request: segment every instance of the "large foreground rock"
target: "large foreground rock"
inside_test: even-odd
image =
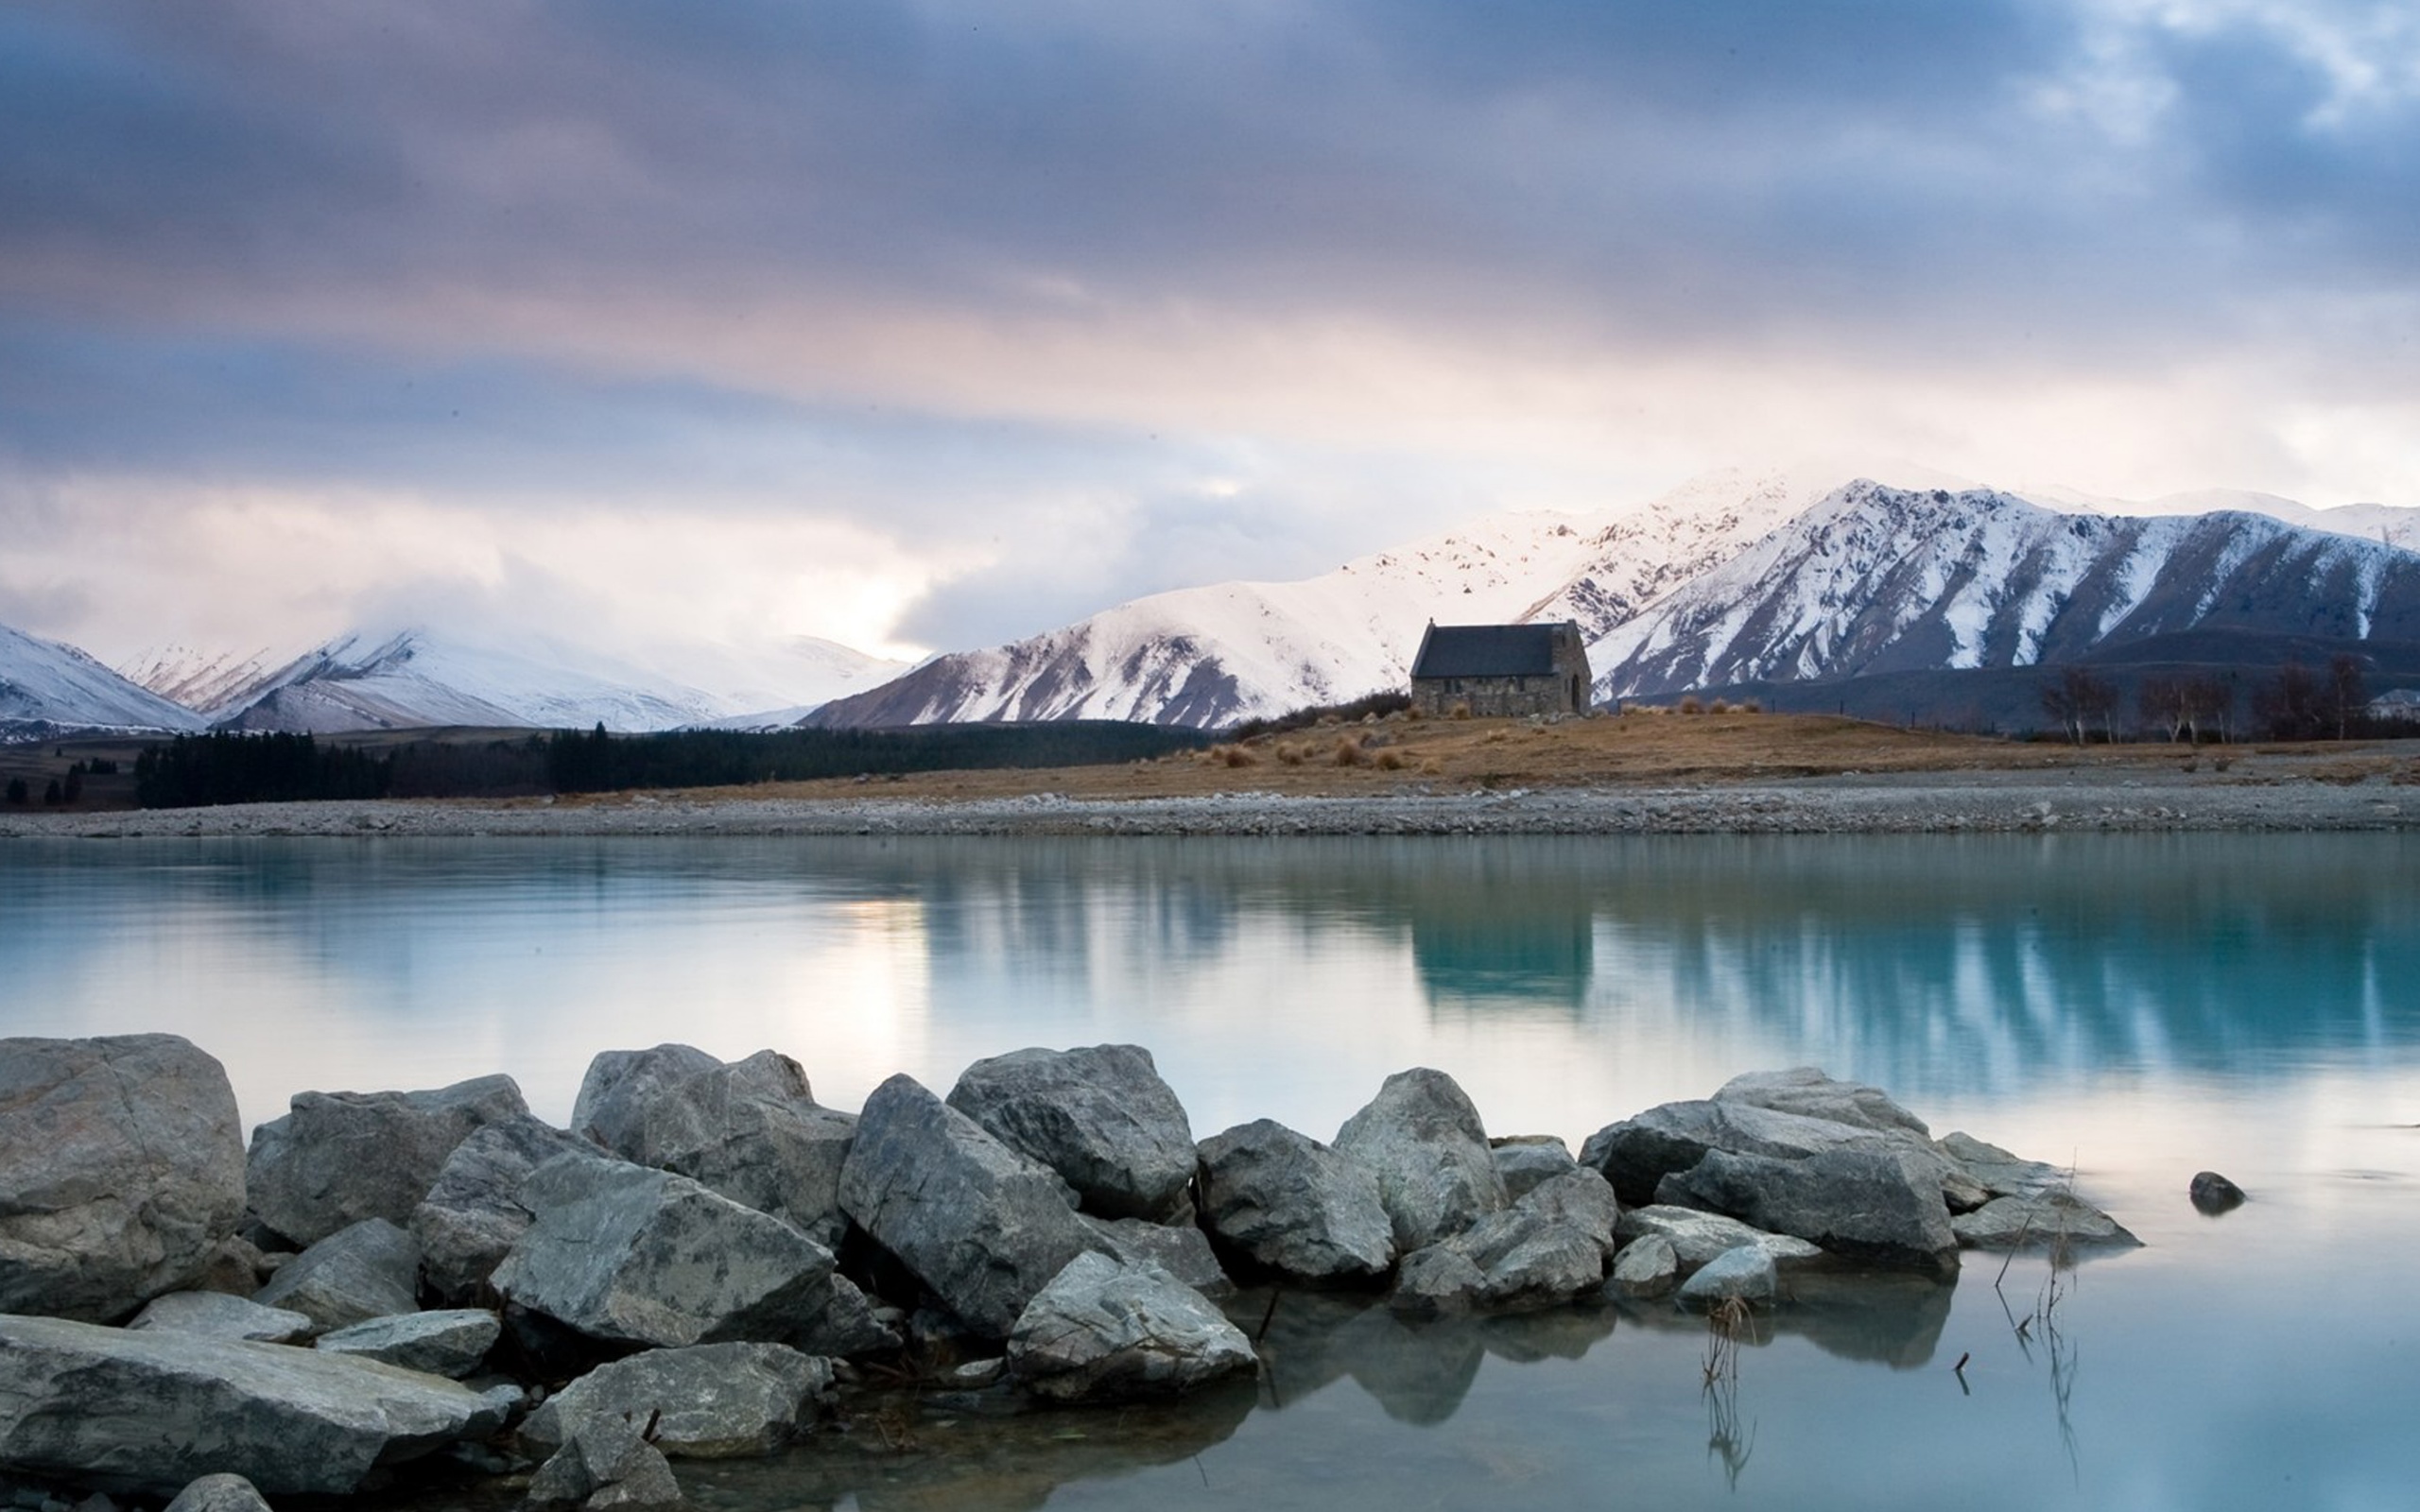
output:
[[[1336,1150],[1361,1162],[1376,1175],[1397,1250],[1409,1253],[1454,1234],[1509,1205],[1506,1189],[1477,1108],[1451,1076],[1429,1068],[1415,1068],[1388,1076],[1376,1097],[1344,1123],[1335,1142]]]
[[[1026,1049],[978,1061],[965,1070],[946,1099],[947,1103],[1013,1149],[1052,1169],[1076,1191],[1084,1211],[1109,1218],[1166,1219],[1183,1211],[1195,1165],[1194,1140],[1184,1108],[1142,1046],[1111,1044],[1065,1050]]]
[[[1274,1121],[1265,1119],[1232,1128],[1201,1142],[1198,1147],[1203,1207],[1201,1221],[1215,1239],[1259,1266],[1295,1280],[1318,1282],[1370,1280],[1386,1275],[1394,1259],[1393,1225],[1382,1198],[1377,1177],[1367,1166]]]
[[[988,1338],[1005,1339],[1027,1305],[1073,1259],[1098,1243],[1073,1207],[1073,1192],[1048,1168],[1018,1153],[904,1074],[883,1082],[867,1100],[841,1179],[842,1209],[875,1243],[908,1268],[969,1327]]]
[[[439,1297],[455,1305],[475,1301],[495,1268],[534,1220],[520,1199],[521,1187],[539,1166],[562,1154],[596,1154],[595,1144],[524,1114],[483,1126],[465,1139],[448,1158],[425,1197],[412,1211],[409,1228],[422,1249],[424,1280]]]
[[[199,1278],[216,1246],[239,1221],[246,1201],[242,1137],[233,1091],[221,1063],[175,1035],[141,1035],[81,1040],[0,1039],[0,1311],[104,1321],[126,1316],[154,1296],[182,1288]]]
[[[1255,1368],[1256,1359],[1248,1339],[1207,1299],[1153,1264],[1130,1264],[1098,1253],[1085,1253],[1069,1263],[1026,1308],[1008,1339],[1009,1369],[1038,1395],[1063,1401],[1115,1401],[1178,1395],[1221,1376]]]
[[[484,1076],[429,1091],[302,1092],[290,1099],[290,1112],[255,1129],[246,1173],[251,1211],[266,1228],[304,1247],[340,1229],[373,1217],[405,1227],[456,1149],[475,1129],[528,1112],[520,1091],[510,1076]]]
[[[254,1299],[263,1305],[301,1313],[321,1330],[341,1329],[374,1318],[413,1312],[418,1307],[417,1290],[420,1252],[409,1235],[386,1220],[372,1218],[352,1226],[322,1240],[283,1266]]]
[[[127,1331],[54,1319],[0,1317],[0,1463],[107,1489],[171,1496],[199,1476],[215,1472],[240,1474],[268,1495],[353,1493],[374,1468],[416,1457],[460,1438],[485,1435],[501,1425],[502,1407],[453,1382],[369,1362],[285,1346],[216,1340],[169,1331]]]
[[[785,1342],[810,1329],[832,1304],[834,1260],[831,1252],[785,1221],[742,1206],[683,1177],[598,1156],[567,1155],[542,1165],[525,1183],[521,1199],[534,1220],[491,1279],[499,1297],[593,1339],[617,1344],[666,1347],[726,1341]]]
[[[830,1392],[834,1376],[827,1361],[772,1344],[717,1344],[648,1351],[598,1367],[549,1398],[519,1428],[519,1437],[541,1455],[557,1452],[586,1424],[602,1419],[655,1420],[654,1442],[674,1457],[713,1458],[767,1453],[805,1432],[814,1413]]]
[[[684,1175],[741,1204],[789,1221],[828,1246],[837,1246],[846,1228],[838,1208],[838,1177],[858,1122],[854,1115],[816,1105],[804,1070],[791,1058],[768,1049],[736,1062],[681,1072],[690,1057],[676,1054],[632,1064],[588,1114],[613,1152],[631,1161]]]
[[[1851,1148],[1789,1160],[1711,1151],[1688,1172],[1667,1177],[1658,1186],[1657,1202],[1719,1211],[1761,1228],[1804,1239],[1837,1256],[1946,1273],[1957,1266],[1958,1245],[1935,1167],[1910,1151]]]

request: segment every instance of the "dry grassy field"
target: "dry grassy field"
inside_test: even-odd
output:
[[[800,799],[881,796],[923,799],[986,799],[1046,792],[1076,798],[1141,799],[1242,793],[1323,796],[1737,782],[1862,773],[2106,771],[2113,781],[2143,769],[2225,771],[2244,757],[2295,755],[2300,776],[2353,782],[2372,776],[2410,779],[2412,758],[2377,746],[2185,747],[2162,744],[2084,747],[1909,730],[1829,714],[1634,713],[1549,722],[1511,719],[1422,719],[1400,714],[1352,724],[1326,724],[1145,763],[1041,770],[966,771],[775,784],[729,792]]]

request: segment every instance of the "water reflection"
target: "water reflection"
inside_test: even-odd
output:
[[[2236,1077],[2318,1053],[2407,1061],[2420,1036],[2420,837],[2388,835],[1408,840],[281,842],[10,845],[0,971],[12,986],[0,1028],[28,1034],[176,1027],[262,1074],[238,1078],[249,1114],[267,1117],[302,1087],[379,1086],[508,1069],[558,1118],[595,1050],[678,1036],[732,1056],[772,1044],[802,1057],[826,1100],[847,1107],[895,1069],[946,1083],[970,1059],[1025,1043],[1126,1038],[1150,1044],[1206,1129],[1269,1113],[1324,1135],[1389,1072],[1418,1061],[1451,1067],[1504,1130],[1579,1134],[1650,1101],[1701,1093],[1743,1066],[1810,1060],[1889,1087],[1919,1108],[2148,1070]]]

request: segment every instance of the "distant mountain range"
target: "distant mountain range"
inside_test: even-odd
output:
[[[73,729],[352,730],[452,725],[515,728],[873,727],[950,721],[1115,719],[1213,727],[1400,686],[1426,625],[1576,620],[1589,644],[1599,700],[1724,689],[1790,707],[2025,723],[2039,665],[2073,662],[2244,667],[2359,648],[2381,689],[2420,676],[2420,510],[2364,505],[2321,512],[2271,495],[2210,492],[2132,504],[2058,490],[1997,491],[1893,468],[1894,486],[1806,467],[1785,473],[1715,472],[1644,505],[1597,513],[1506,512],[1291,583],[1219,583],[1144,597],[1019,643],[939,656],[912,668],[806,638],[755,652],[718,646],[667,646],[644,659],[610,658],[562,640],[476,638],[426,626],[342,635],[298,656],[158,650],[113,672],[76,649],[0,628],[0,735]]]
[[[558,642],[530,637],[507,644],[418,627],[338,636],[298,656],[216,655],[173,646],[148,652],[113,671],[79,650],[0,627],[0,734],[41,734],[78,728],[197,731],[207,728],[318,732],[458,726],[543,729],[606,727],[623,732],[684,727],[769,728],[786,726],[832,696],[874,685],[906,667],[827,641],[802,636],[754,653],[717,645],[667,647],[648,663],[604,656]]]

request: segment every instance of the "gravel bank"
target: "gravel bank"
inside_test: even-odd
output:
[[[352,801],[80,815],[0,815],[0,837],[130,837],[255,835],[583,836],[617,834],[1253,835],[1928,833],[2396,830],[2420,826],[2420,786],[2407,782],[2145,774],[2115,782],[2085,775],[1987,772],[1824,777],[1756,783],[1305,798],[1250,793],[1148,799],[1074,799],[1057,794],[961,801],[716,798],[643,794],[585,802]]]

